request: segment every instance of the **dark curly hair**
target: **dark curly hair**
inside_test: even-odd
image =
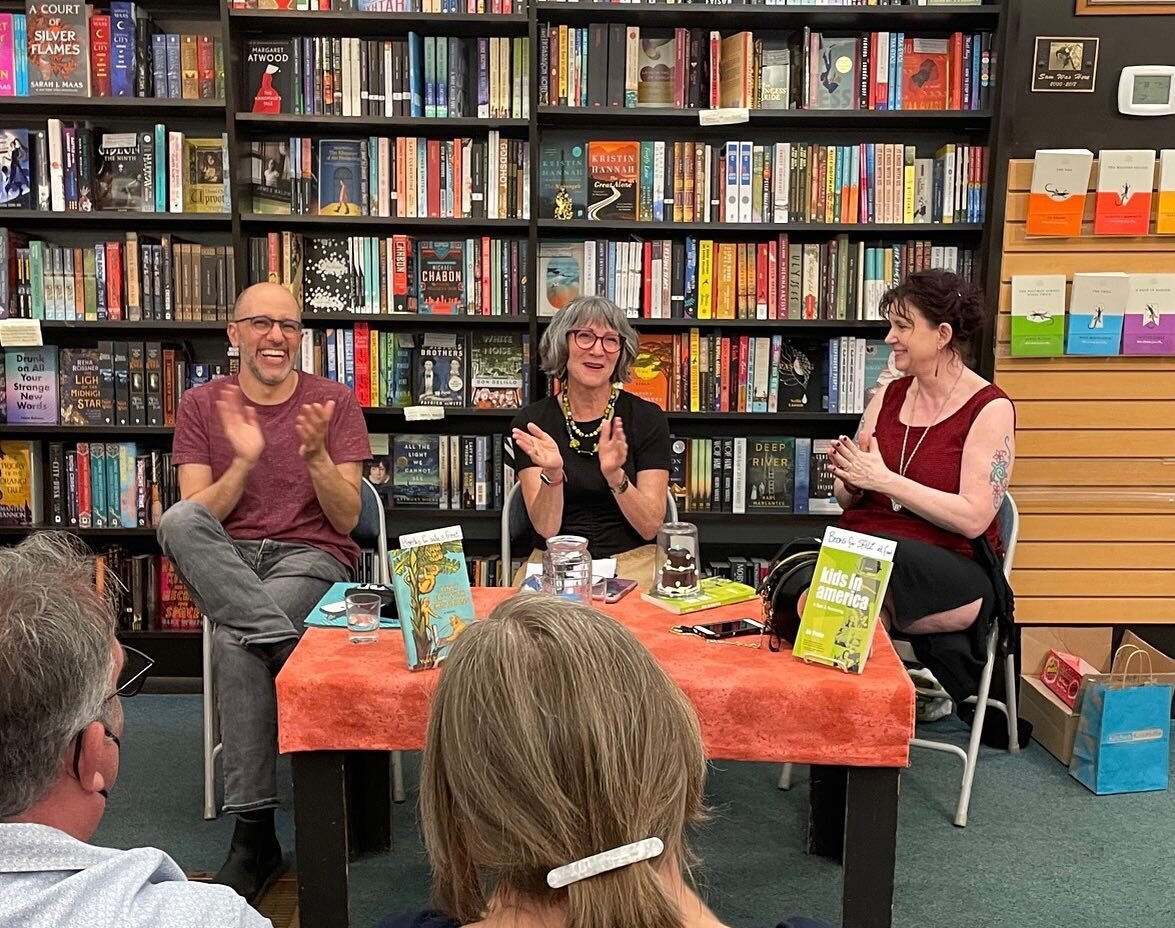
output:
[[[880,302],[880,310],[883,318],[888,319],[893,315],[911,322],[911,308],[916,308],[935,328],[945,322],[950,325],[953,334],[949,345],[966,361],[971,360],[974,340],[982,328],[986,317],[986,306],[981,289],[955,273],[943,270],[934,269],[914,272],[884,294]]]

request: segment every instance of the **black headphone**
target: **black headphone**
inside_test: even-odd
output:
[[[800,621],[798,606],[799,596],[810,586],[821,543],[820,539],[806,537],[795,539],[784,546],[777,555],[759,589],[759,594],[762,601],[764,620],[770,632],[769,648],[778,652],[783,642],[794,644]]]

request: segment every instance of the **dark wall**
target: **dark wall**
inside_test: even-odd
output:
[[[1030,158],[1038,147],[1087,148],[1095,152],[1100,148],[1155,148],[1175,146],[1175,117],[1132,117],[1119,114],[1116,103],[1117,85],[1121,69],[1128,65],[1151,64],[1175,65],[1175,15],[1117,16],[1075,16],[1075,0],[1008,0],[1008,33],[1004,60],[999,64],[1004,90],[1002,98],[1004,135],[998,143],[1005,158]],[[1031,93],[1035,36],[1097,37],[1101,39],[1094,93]]]

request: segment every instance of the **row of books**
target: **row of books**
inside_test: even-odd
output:
[[[1064,355],[1175,355],[1175,273],[1148,274],[1102,273],[1074,273],[1067,304],[1066,297],[1067,277],[1063,274],[1011,276],[1011,352],[1012,356],[1045,357]]]
[[[38,441],[0,441],[0,525],[49,525],[56,528],[140,528],[157,526],[164,510],[178,499],[178,484],[169,454],[140,447],[133,442],[108,442],[48,443],[48,474],[43,473],[42,443]]]
[[[108,13],[94,9],[93,5],[65,0],[49,3],[27,0],[27,14],[0,12],[0,97],[54,95],[109,97],[141,97],[224,100],[224,59],[222,41],[212,34],[162,32],[145,9],[136,3],[111,0]]]
[[[779,335],[735,335],[691,329],[681,333],[644,333],[640,339],[640,351],[627,389],[670,412],[757,413],[801,412],[863,413],[865,392],[875,386],[889,359],[889,349],[882,340],[840,336],[825,341],[792,339]]]
[[[182,392],[219,376],[236,371],[239,358],[233,348],[224,362],[191,361],[182,349],[155,342],[102,340],[93,348],[59,348],[53,345],[4,349],[0,381],[0,423],[35,425],[115,426],[172,426]]]
[[[884,292],[914,270],[945,268],[971,279],[977,266],[975,251],[918,240],[889,243],[850,242],[846,234],[825,242],[797,242],[782,234],[770,242],[729,242],[704,239],[624,241],[593,240],[571,242],[539,241],[539,316],[551,316],[580,295],[605,295],[634,318],[844,320],[880,319],[879,304]]]
[[[125,233],[124,238],[96,242],[90,245],[60,245],[0,227],[0,317],[27,318],[60,321],[227,320],[237,292],[234,246],[175,242],[169,233],[154,236],[133,232]]]
[[[545,143],[540,146],[539,187],[539,218],[658,222],[780,223],[789,222],[863,223],[982,223],[985,213],[988,148],[948,142],[929,157],[920,157],[915,146],[898,143],[863,143],[856,145],[776,142],[634,141],[592,140],[585,143]]]
[[[755,6],[816,7],[888,6],[896,7],[955,6],[979,6],[990,0],[746,0],[745,5]],[[644,6],[713,6],[722,5],[721,0],[589,0],[601,6],[631,5]],[[583,0],[542,0],[543,4],[578,3]],[[259,2],[289,2],[289,0],[259,0]]]
[[[118,617],[118,626],[121,631],[198,631],[202,626],[202,615],[174,565],[167,557],[154,554],[129,554],[123,546],[113,544],[96,556],[96,566],[100,579],[100,589],[104,589],[108,579],[104,571],[109,571],[119,581],[113,585]]]
[[[515,14],[525,12],[528,0],[232,0],[231,9],[278,9],[302,11],[333,11],[337,12],[396,13]],[[960,0],[946,0],[946,2],[960,2]]]
[[[228,213],[231,200],[227,134],[211,137],[190,137],[157,123],[150,129],[104,133],[84,123],[67,123],[49,117],[45,129],[10,128],[0,131],[0,162],[7,167],[0,179],[0,207],[61,212],[103,210],[166,212]]]
[[[408,235],[331,237],[309,236],[285,232],[249,239],[249,281],[269,281],[286,285],[307,312],[324,313],[348,312],[381,315],[400,313],[463,315],[520,315],[527,311],[529,296],[527,268],[527,242],[523,239],[476,238],[447,240],[415,239]]]
[[[276,214],[418,218],[529,219],[530,167],[528,143],[526,139],[503,138],[497,130],[489,130],[486,137],[446,139],[415,137],[371,137],[364,139],[315,139],[299,135],[280,142],[255,142],[250,145],[252,204],[255,213]]]
[[[375,39],[328,36],[248,40],[245,46],[246,84],[243,97],[247,109],[253,113],[323,115],[350,117],[375,116],[440,118],[463,117],[528,119],[530,56],[528,37],[475,37],[433,36],[410,32],[404,39]]]
[[[788,436],[768,437],[737,436],[708,438],[674,438],[671,444],[670,488],[681,512],[725,512],[735,514],[797,513],[834,514],[842,512],[833,492],[833,479],[826,469],[832,440]]]
[[[486,409],[521,408],[530,396],[530,371],[531,349],[527,332],[410,333],[371,329],[367,323],[357,323],[352,327],[303,330],[300,358],[301,369],[343,383],[354,391],[360,406],[395,409],[417,405]]]
[[[1027,235],[1076,237],[1081,235],[1094,154],[1087,149],[1044,149],[1035,153],[1026,220]],[[1095,191],[1094,235],[1146,236],[1150,233],[1154,201],[1156,154],[1152,149],[1104,150],[1098,152],[1098,173]],[[1175,149],[1163,149],[1158,156],[1158,199],[1154,234],[1175,234]]]
[[[501,510],[505,497],[515,482],[513,469],[504,453],[504,436],[500,434],[485,435],[396,434],[387,438],[391,455],[380,459],[388,483],[378,487],[391,508],[404,508],[458,510]]]
[[[553,23],[539,24],[539,103],[575,107],[735,108],[841,110],[975,110],[989,106],[994,83],[992,33],[953,33],[949,37],[911,36],[896,31],[827,36],[806,27],[791,32],[729,33],[699,28],[655,29],[614,22],[577,27]]]

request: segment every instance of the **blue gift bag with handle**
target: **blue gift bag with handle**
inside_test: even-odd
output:
[[[1144,652],[1128,655],[1123,672],[1088,680],[1082,689],[1078,724],[1070,767],[1071,775],[1096,794],[1102,795],[1167,789],[1169,779],[1171,707],[1174,687],[1151,673],[1129,674],[1130,659]]]

